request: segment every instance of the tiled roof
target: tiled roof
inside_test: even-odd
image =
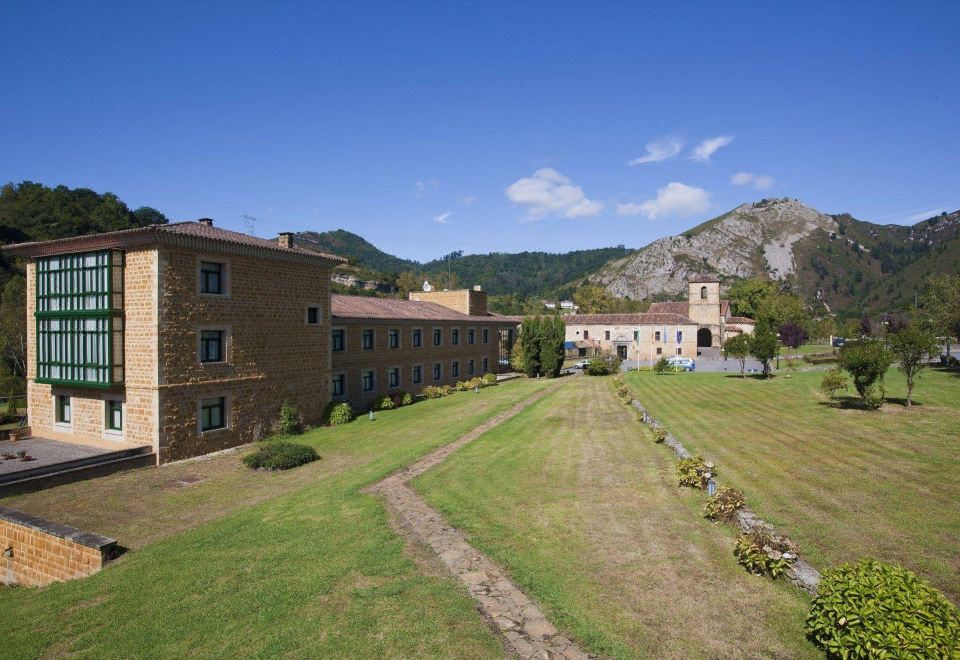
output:
[[[635,313],[631,314],[582,314],[565,316],[564,320],[568,326],[583,325],[644,325],[673,324],[693,324],[695,323],[684,315],[671,313]]]
[[[333,317],[341,319],[423,320],[446,320],[461,321],[465,323],[495,323],[512,322],[505,318],[493,316],[472,316],[461,313],[436,303],[360,296],[333,294],[331,298],[331,313]]]
[[[725,317],[729,314],[730,310],[730,304],[728,300],[721,300],[720,303],[721,307],[720,312],[721,317]]]
[[[755,320],[747,317],[741,317],[735,316],[727,319],[727,323],[751,324],[755,324]]]
[[[719,278],[715,276],[696,276],[698,277],[693,277],[688,280],[691,283],[715,283],[719,282]]]
[[[247,248],[272,254],[339,262],[347,262],[345,258],[296,247],[287,248],[280,246],[278,242],[224,229],[194,221],[188,221],[81,236],[42,241],[22,243],[6,246],[2,249],[21,256],[44,256],[68,252],[118,248],[117,249],[142,247],[156,243],[177,243],[194,240],[214,245],[218,244],[225,248]]]
[[[666,313],[679,314],[685,316],[689,314],[689,306],[688,302],[681,301],[679,302],[656,302],[651,304],[648,310],[648,313]]]

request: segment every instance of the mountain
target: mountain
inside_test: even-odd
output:
[[[299,232],[294,237],[295,244],[305,248],[331,252],[350,259],[350,266],[338,267],[344,277],[356,277],[366,280],[367,289],[372,287],[371,280],[392,281],[400,272],[410,272],[445,284],[450,272],[453,276],[455,285],[462,286],[482,285],[491,295],[512,294],[526,296],[560,292],[569,293],[574,283],[600,268],[612,259],[623,257],[630,252],[625,246],[576,251],[560,254],[541,252],[497,253],[470,255],[454,252],[446,257],[425,262],[403,259],[389,254],[379,249],[360,236],[342,229],[326,232]]]
[[[846,316],[905,307],[927,274],[960,268],[960,211],[934,217],[911,226],[880,225],[855,219],[847,214],[829,215],[809,207],[794,199],[767,199],[743,205],[678,235],[662,238],[621,259],[612,262],[587,278],[590,282],[603,285],[616,296],[640,299],[685,296],[687,279],[694,275],[715,275],[724,282],[756,276],[793,280],[798,293],[819,311],[843,311]]]

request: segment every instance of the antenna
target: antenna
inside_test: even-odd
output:
[[[257,218],[251,215],[247,214],[242,214],[240,217],[244,224],[245,232],[249,235],[255,236],[255,223],[257,222]]]

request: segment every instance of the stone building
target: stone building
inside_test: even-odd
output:
[[[695,357],[697,324],[687,317],[671,313],[636,313],[632,314],[579,314],[564,317],[566,328],[565,342],[591,344],[605,354],[616,355],[626,361],[654,362],[660,358],[677,355]]]
[[[725,339],[732,333],[753,333],[754,320],[744,317],[735,317],[731,315],[729,301],[721,298],[719,280],[713,277],[694,277],[688,281],[688,301],[651,303],[648,313],[673,313],[687,317],[697,324],[696,337],[696,345],[698,349],[720,347]]]

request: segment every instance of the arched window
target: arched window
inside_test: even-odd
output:
[[[703,301],[707,299],[707,288],[706,286],[702,286],[700,290],[700,297]]]

